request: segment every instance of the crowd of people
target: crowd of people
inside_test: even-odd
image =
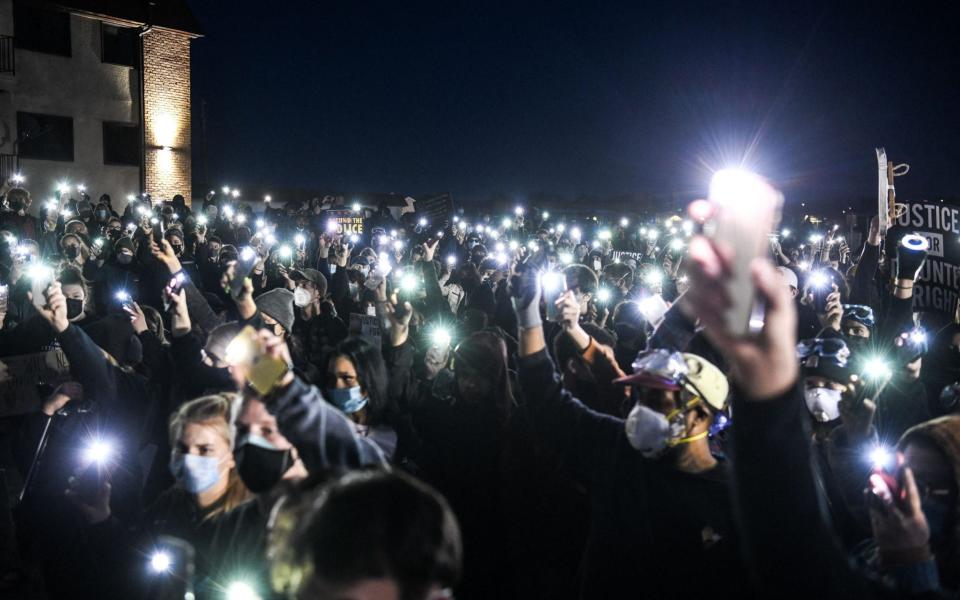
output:
[[[9,451],[16,557],[1,586],[23,598],[254,598],[442,600],[447,598],[778,597],[839,598],[956,597],[960,591],[960,325],[913,312],[911,294],[927,254],[910,231],[869,218],[786,223],[769,236],[769,251],[752,262],[751,279],[766,312],[752,335],[732,335],[725,322],[733,260],[725,241],[703,235],[702,221],[683,215],[600,217],[550,214],[547,207],[514,207],[507,215],[458,210],[440,217],[326,200],[250,203],[213,191],[200,201],[130,196],[121,209],[113,199],[66,187],[47,202],[8,182],[0,217],[0,359],[58,350],[70,366],[62,379],[36,382],[40,404],[0,420]],[[340,231],[343,210],[363,219],[362,230]]]

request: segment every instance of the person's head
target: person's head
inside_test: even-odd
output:
[[[181,257],[183,255],[184,245],[183,233],[180,229],[174,228],[169,228],[166,232],[164,237],[171,247],[172,250],[177,257]]]
[[[108,205],[104,204],[98,204],[95,209],[94,216],[97,222],[102,224],[107,222],[107,220],[111,217],[111,213]]]
[[[237,397],[229,394],[218,394],[195,399],[181,406],[171,417],[169,427],[169,438],[172,451],[170,467],[178,485],[190,494],[219,491],[218,497],[225,501],[212,512],[219,514],[230,511],[248,498],[248,492],[236,472],[233,454],[233,429],[231,425],[231,408]]]
[[[86,236],[88,235],[88,230],[86,225],[82,220],[75,219],[66,223],[64,227],[65,234],[78,234]]]
[[[121,236],[123,232],[123,226],[121,220],[116,217],[110,217],[106,223],[106,234],[112,241],[116,242]]]
[[[214,203],[207,203],[203,208],[203,212],[206,217],[211,224],[216,220],[219,212],[218,206]]]
[[[297,307],[303,308],[320,302],[326,296],[327,288],[327,281],[324,275],[315,269],[304,269],[300,270],[293,270],[290,275],[296,285],[294,292],[294,301]]]
[[[621,263],[612,263],[604,267],[602,273],[602,279],[604,283],[612,288],[616,288],[625,293],[629,291],[633,284],[633,269],[628,265]]]
[[[634,374],[616,381],[631,385],[636,392],[636,402],[625,423],[627,438],[630,444],[648,458],[676,461],[695,444],[705,444],[714,424],[720,425],[723,421],[720,417],[726,411],[729,384],[723,372],[711,362],[698,355],[687,353],[672,353],[666,350],[655,350],[639,355],[633,365]]]
[[[284,288],[275,288],[262,294],[255,299],[255,303],[260,312],[261,318],[266,328],[279,337],[285,338],[291,334],[295,319],[293,306],[295,294]]]
[[[148,305],[142,305],[141,310],[143,311],[148,330],[155,334],[162,345],[167,343],[162,316],[156,308]]]
[[[459,582],[462,566],[462,543],[456,517],[444,498],[429,486],[398,471],[386,472],[351,472],[314,492],[305,495],[280,512],[271,545],[273,579],[289,598],[336,598],[346,600],[440,600],[452,598],[451,588]]]
[[[852,342],[856,339],[865,341],[870,339],[875,323],[874,313],[871,307],[866,305],[860,305],[842,304],[843,316],[840,324],[842,333]]]
[[[782,282],[790,291],[791,297],[795,298],[797,296],[799,289],[799,282],[796,273],[787,267],[779,266],[777,269],[780,275]]]
[[[507,349],[505,343],[501,337],[489,331],[477,331],[469,336],[454,349],[452,356],[453,360],[452,364],[459,396],[467,405],[480,408],[485,412],[495,415],[498,423],[505,423],[509,417],[514,403],[514,397],[507,365]]]
[[[80,236],[75,234],[66,234],[61,239],[60,243],[61,255],[69,260],[86,259],[89,255],[89,249],[86,244]]]
[[[394,417],[388,394],[388,379],[386,366],[379,348],[362,338],[356,337],[349,337],[339,343],[330,354],[326,370],[326,387],[325,392],[328,399],[354,421],[362,425],[375,425],[388,422]]]
[[[207,249],[211,260],[215,261],[218,259],[221,247],[223,246],[221,239],[217,236],[210,236],[207,240]]]
[[[616,345],[630,351],[635,354],[645,347],[647,342],[647,323],[639,303],[634,301],[623,301],[615,307],[613,313],[613,328],[617,336]]]
[[[235,421],[237,435],[234,452],[238,474],[250,491],[257,494],[267,493],[283,480],[293,481],[305,478],[307,473],[295,447],[279,430],[276,419],[267,409],[261,399],[253,396],[246,396]]]
[[[598,285],[598,280],[596,275],[590,268],[585,265],[579,264],[573,264],[566,267],[563,272],[566,280],[567,289],[572,291],[579,302],[581,307],[580,314],[586,314],[590,301],[596,292]]]
[[[11,211],[23,215],[28,211],[32,203],[31,197],[28,191],[25,189],[17,187],[8,191],[6,195],[7,202]]]
[[[819,423],[836,423],[840,417],[839,404],[851,373],[849,346],[840,338],[814,338],[800,341],[798,345],[798,352],[801,362],[805,403],[814,420]]]
[[[88,295],[87,286],[78,268],[68,266],[61,269],[58,278],[61,284],[61,289],[67,304],[67,318],[72,322],[81,321],[85,315],[85,306]]]
[[[913,427],[903,434],[897,447],[904,455],[906,465],[912,469],[920,496],[921,506],[930,531],[930,547],[937,560],[942,584],[949,589],[957,589],[960,585],[960,496],[957,491],[960,484],[960,415],[950,415],[931,420]]]
[[[114,257],[117,263],[124,265],[128,265],[132,263],[134,258],[134,243],[130,238],[124,237],[117,241],[114,247]]]

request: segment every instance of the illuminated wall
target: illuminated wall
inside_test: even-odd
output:
[[[169,200],[176,194],[182,194],[189,205],[191,198],[190,48],[190,37],[181,33],[160,29],[154,29],[144,35],[143,42],[144,79],[145,171],[145,188],[155,200]]]

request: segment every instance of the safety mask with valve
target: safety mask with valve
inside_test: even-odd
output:
[[[633,364],[634,374],[621,379],[616,382],[644,388],[677,392],[678,406],[666,414],[656,411],[638,400],[625,421],[625,433],[630,445],[637,450],[646,458],[658,458],[674,447],[700,440],[719,432],[729,421],[725,412],[729,385],[721,370],[700,356],[662,350],[655,350],[641,353]],[[709,408],[714,417],[714,422],[708,430],[691,435],[687,423],[687,413],[702,408]]]

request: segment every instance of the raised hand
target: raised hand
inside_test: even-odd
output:
[[[731,256],[705,237],[699,236],[691,241],[689,250],[691,286],[686,295],[687,303],[691,313],[699,317],[711,342],[727,356],[733,368],[733,375],[739,385],[751,400],[764,400],[777,398],[788,391],[797,381],[799,369],[796,353],[796,333],[797,313],[786,286],[782,286],[779,274],[768,259],[755,259],[752,264],[752,277],[758,293],[767,303],[763,327],[757,335],[740,337],[730,334],[725,325],[724,312],[730,302],[724,285],[730,276]]]
[[[56,333],[62,333],[69,325],[69,321],[67,317],[67,304],[59,282],[54,282],[43,292],[46,300],[44,307],[38,308],[39,314],[49,323]]]

